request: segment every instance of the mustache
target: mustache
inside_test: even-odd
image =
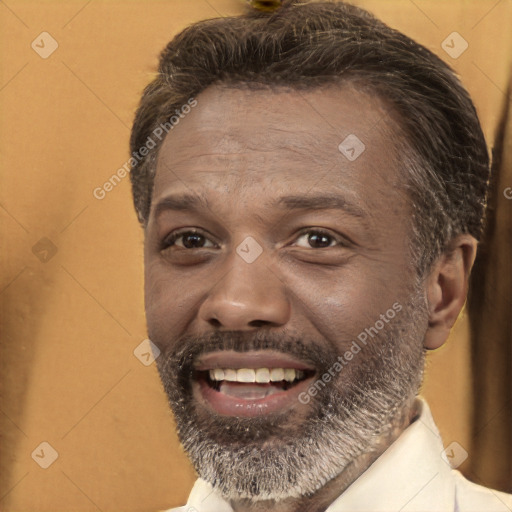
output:
[[[331,365],[338,355],[335,349],[318,340],[304,340],[305,337],[287,333],[257,330],[259,331],[219,331],[198,335],[185,335],[177,339],[171,344],[167,344],[167,350],[157,359],[157,363],[164,364],[169,370],[171,366],[180,373],[192,373],[193,364],[199,357],[212,352],[231,350],[237,352],[268,350],[274,350],[311,364],[319,370],[326,369]]]

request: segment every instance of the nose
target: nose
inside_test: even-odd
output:
[[[222,273],[222,277],[210,290],[207,296],[200,306],[198,314],[200,320],[207,323],[211,326],[225,330],[249,330],[260,327],[276,327],[285,325],[289,321],[291,308],[286,292],[285,284],[277,277],[276,273],[269,268],[261,257],[249,264],[236,253],[229,258]]]

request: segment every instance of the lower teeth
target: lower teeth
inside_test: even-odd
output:
[[[235,383],[227,381],[214,382],[214,389],[229,396],[246,399],[260,399],[265,397],[288,389],[291,384],[287,382],[280,383],[275,385],[256,385]]]

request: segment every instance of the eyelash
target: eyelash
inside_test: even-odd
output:
[[[303,228],[297,235],[296,240],[307,234],[311,234],[312,233],[329,237],[341,247],[348,247],[350,242],[346,239],[339,235],[335,235],[328,231],[321,228]],[[162,242],[161,251],[170,247],[181,237],[188,234],[194,234],[199,235],[210,241],[211,241],[205,233],[200,230],[194,229],[185,229],[183,230],[179,230],[167,236]],[[322,249],[333,248],[330,245],[329,247],[317,248],[317,249]],[[191,249],[184,248],[188,250],[193,250]],[[198,249],[205,249],[202,247]],[[311,249],[315,249],[312,246]]]
[[[199,235],[207,239],[209,239],[207,235],[201,231],[196,229],[185,229],[183,230],[179,230],[169,235],[163,239],[162,244],[162,250],[167,248],[173,245],[176,241],[178,239],[182,236],[188,234],[194,234]]]

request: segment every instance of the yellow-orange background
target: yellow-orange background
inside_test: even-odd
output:
[[[8,511],[152,511],[184,503],[195,476],[178,444],[154,364],[146,368],[132,353],[146,336],[143,310],[142,233],[133,210],[128,176],[101,201],[93,197],[93,189],[100,186],[127,161],[130,124],[141,92],[156,70],[158,53],[174,34],[195,20],[240,13],[245,6],[243,0],[91,1],[0,1],[1,74],[0,85],[2,177],[0,195],[0,220],[2,228],[2,279],[0,289],[2,305],[0,509]],[[454,67],[473,96],[490,145],[504,104],[512,51],[512,2],[508,0],[451,1],[439,0],[362,0],[355,2],[433,50]],[[462,314],[447,346],[430,355],[424,391],[447,445],[454,440],[468,448],[471,443],[471,379],[467,314]],[[450,58],[441,48],[442,41],[455,30],[467,40],[470,47],[457,59]],[[41,469],[30,456],[33,450],[45,440],[57,450],[59,457],[48,469]],[[47,59],[42,59],[30,46],[43,30],[49,32],[60,47]],[[32,247],[45,236],[55,245],[57,253],[44,264]],[[471,454],[462,468],[471,473]]]

